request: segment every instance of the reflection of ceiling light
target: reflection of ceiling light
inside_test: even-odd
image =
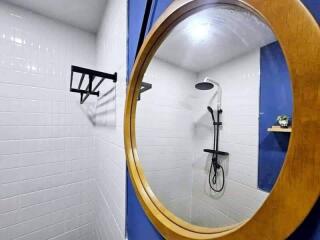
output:
[[[209,23],[194,23],[190,28],[190,32],[191,36],[194,41],[202,41],[208,38],[209,32],[209,30],[211,26]]]
[[[11,41],[16,43],[17,44],[21,45],[23,42],[24,41],[20,38],[11,36],[13,37],[10,38]]]

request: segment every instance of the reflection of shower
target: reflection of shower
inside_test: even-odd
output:
[[[204,151],[212,154],[212,159],[210,167],[209,176],[209,184],[211,189],[216,192],[220,192],[224,189],[225,181],[225,175],[223,167],[220,165],[218,157],[220,155],[228,155],[228,153],[219,151],[219,131],[222,124],[220,121],[220,116],[222,113],[221,104],[222,90],[219,84],[212,80],[207,77],[201,82],[196,84],[195,87],[199,90],[208,90],[212,89],[216,86],[218,88],[217,91],[218,97],[216,114],[218,119],[215,119],[214,110],[209,105],[207,108],[211,115],[213,122],[214,130],[213,145],[213,149],[204,149]],[[220,175],[222,181],[220,185],[217,180]]]

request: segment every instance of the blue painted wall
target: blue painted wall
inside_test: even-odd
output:
[[[163,239],[154,227],[145,214],[137,198],[132,185],[129,175],[127,173],[127,220],[126,218],[127,224],[127,234],[129,240],[158,240]]]
[[[282,167],[285,156],[287,151],[290,135],[289,133],[271,133],[266,130],[276,123],[276,119],[278,115],[284,114],[292,116],[292,99],[291,82],[286,62],[280,46],[277,42],[261,48],[260,67],[261,71],[260,82],[260,108],[259,131],[259,154],[258,177],[258,187],[263,190],[269,192],[272,188],[277,178]]]
[[[140,33],[141,27],[143,20],[145,8],[147,0],[128,0],[128,56],[127,60],[128,66],[127,72],[128,80],[134,64],[135,57],[137,53],[137,47],[139,40]],[[158,18],[173,0],[153,0],[152,11],[148,23],[148,27],[147,32],[149,31]]]
[[[162,237],[153,226],[145,214],[135,194],[130,178],[129,174],[127,174],[127,217],[126,215],[127,235],[129,240],[158,240],[163,239]],[[129,17],[128,18],[128,33],[129,37],[128,42],[128,65],[127,78],[128,80],[133,66],[137,50],[137,47],[146,3],[146,0],[129,0],[128,5],[129,9],[128,10]],[[148,32],[150,30],[158,18],[172,1],[173,0],[154,0],[153,2],[151,15],[149,19],[148,26]]]
[[[260,149],[261,153],[259,157],[261,162],[259,166],[259,187],[267,191],[272,187],[275,179],[282,163],[289,136],[287,135],[272,136],[268,138],[266,133],[260,133]],[[163,239],[150,222],[146,216],[137,199],[132,185],[129,176],[127,176],[127,232],[129,240],[156,240]],[[260,50],[262,54],[261,65],[263,70],[262,74],[264,79],[262,84],[266,87],[266,93],[263,86],[260,93],[264,96],[271,87],[267,81],[267,71],[271,71],[275,75],[280,76],[284,80],[281,84],[285,94],[280,99],[284,100],[286,107],[282,106],[277,111],[283,113],[282,108],[290,115],[291,111],[290,103],[292,104],[290,96],[291,91],[285,64],[280,47],[276,44],[272,44]],[[129,35],[128,44],[128,77],[131,72],[135,57],[146,0],[128,0],[129,4],[128,31]],[[320,199],[305,221],[288,240],[320,240]],[[153,11],[149,21],[148,30],[172,1],[173,0],[155,0],[153,6]],[[313,14],[319,23],[320,19],[320,0],[304,0],[303,2],[306,6]],[[275,118],[270,115],[270,117],[261,115],[260,128],[264,130],[271,125],[268,123],[273,123]],[[265,163],[268,150],[271,157],[272,157],[270,169]],[[261,101],[261,111],[267,111],[268,101]],[[270,68],[266,63],[276,61],[277,68]],[[266,146],[269,140],[271,143],[270,147]],[[271,148],[276,147],[276,152]],[[267,95],[267,100],[271,99]],[[265,166],[266,171],[262,170]],[[272,168],[274,172],[269,171]],[[271,81],[276,80],[274,77]],[[273,160],[278,159],[278,161]]]
[[[312,14],[319,24],[320,22],[320,1],[318,0],[302,0],[303,3],[308,9]]]
[[[143,20],[146,3],[146,0],[129,0],[128,3],[128,44],[127,49],[128,47],[127,66],[128,66],[127,73],[127,79],[129,79],[130,73],[132,68],[134,64],[139,38],[140,31]]]

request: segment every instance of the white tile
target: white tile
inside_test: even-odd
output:
[[[105,84],[101,85],[101,94],[107,96],[100,100],[96,109],[96,113],[98,113],[97,122],[101,124],[94,129],[95,139],[95,149],[96,155],[94,173],[97,185],[97,191],[95,209],[96,213],[95,218],[95,227],[97,239],[103,239],[114,240],[125,239],[125,190],[126,172],[125,157],[123,139],[123,122],[124,100],[126,89],[126,8],[126,1],[113,1],[108,4],[105,13],[97,38],[97,68],[102,71],[113,72],[118,72],[118,81],[116,85],[116,89],[111,91],[113,84]],[[99,103],[103,103],[100,107]]]
[[[53,238],[64,233],[66,221],[71,222],[77,229],[69,229],[80,234],[75,236],[90,236],[92,228],[85,227],[95,221],[88,215],[94,211],[94,206],[88,203],[93,202],[94,196],[86,183],[92,182],[90,159],[89,148],[93,149],[93,141],[89,141],[93,135],[92,127],[84,115],[79,109],[78,95],[69,93],[70,65],[78,63],[82,66],[94,67],[95,61],[96,39],[93,35],[22,9],[0,2],[0,35],[6,38],[0,41],[0,65],[2,76],[0,80],[0,197],[0,238],[8,240],[14,239],[37,240]],[[70,154],[68,147],[75,138],[77,142],[72,148],[78,154]],[[69,108],[69,97],[77,101]],[[73,164],[67,172],[67,162]]]
[[[0,202],[0,213],[4,213],[9,212],[16,210],[17,210],[17,209],[19,205],[18,197],[14,197],[12,198],[1,199]]]

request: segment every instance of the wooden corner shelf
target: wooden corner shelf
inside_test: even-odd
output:
[[[290,133],[292,132],[292,128],[290,127],[286,128],[282,128],[279,126],[272,126],[272,127],[267,129],[269,133],[270,132],[279,132],[286,133]]]

